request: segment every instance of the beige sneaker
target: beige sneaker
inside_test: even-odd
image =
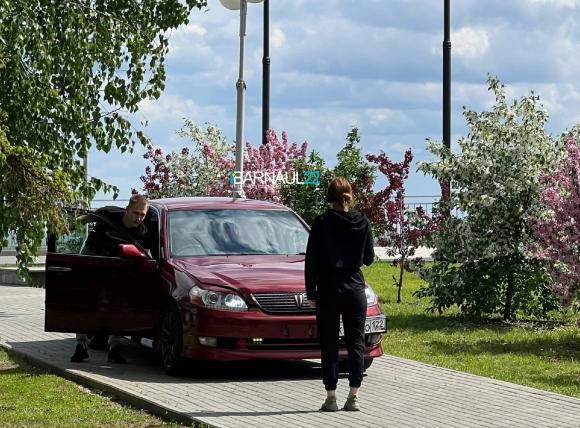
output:
[[[325,401],[322,405],[320,409],[320,411],[327,412],[334,412],[338,411],[338,405],[337,407],[336,397],[327,397]]]
[[[347,399],[343,408],[343,410],[348,411],[360,411],[360,407],[357,396],[355,395],[349,395]]]

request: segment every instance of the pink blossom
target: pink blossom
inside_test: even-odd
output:
[[[530,220],[530,227],[537,240],[537,244],[529,249],[536,255],[549,261],[552,267],[552,272],[555,282],[553,288],[562,305],[567,306],[578,296],[580,279],[580,149],[573,138],[568,138],[565,144],[566,156],[552,174],[542,177],[546,186],[540,197],[541,202],[546,210],[553,215],[548,218],[538,218]]]

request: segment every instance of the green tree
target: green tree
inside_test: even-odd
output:
[[[373,194],[373,188],[376,178],[377,167],[373,164],[368,162],[362,152],[360,145],[361,138],[357,127],[353,127],[347,134],[345,146],[337,153],[337,164],[332,173],[336,177],[340,176],[346,178],[351,183],[355,197],[353,206],[357,209],[363,209],[368,206]]]
[[[325,199],[326,190],[330,181],[335,177],[341,176],[349,180],[352,184],[354,196],[354,208],[367,212],[372,203],[373,187],[376,177],[377,168],[366,160],[360,147],[361,138],[357,127],[353,127],[347,134],[345,146],[337,154],[337,165],[333,168],[328,168],[318,152],[312,151],[306,159],[295,162],[296,171],[319,171],[319,184],[315,186],[311,185],[285,185],[281,190],[281,195],[284,203],[298,213],[307,223],[312,224],[316,216],[325,211],[328,206]]]
[[[281,186],[280,193],[284,204],[292,209],[311,226],[314,221],[315,217],[326,209],[327,205],[325,198],[326,189],[332,177],[332,170],[327,168],[324,160],[317,151],[312,150],[306,159],[299,159],[294,162],[294,169],[300,173],[319,171],[318,184],[299,185],[293,184],[288,184]],[[304,180],[304,176],[302,176],[300,180]]]
[[[0,57],[3,61],[0,70],[0,108],[4,111],[5,155],[35,159],[33,167],[37,173],[31,175],[25,187],[6,161],[1,165],[0,174],[4,187],[0,189],[0,237],[8,231],[15,231],[21,250],[20,266],[24,268],[40,243],[42,229],[47,221],[57,226],[61,221],[57,210],[22,218],[33,209],[40,211],[47,207],[36,201],[48,180],[62,189],[70,189],[72,199],[88,201],[99,190],[109,191],[117,189],[94,177],[86,181],[82,160],[92,146],[107,153],[113,146],[122,152],[131,151],[136,143],[145,143],[146,139],[142,132],[132,127],[129,115],[138,110],[140,101],[159,97],[164,87],[165,75],[164,61],[168,51],[168,32],[187,22],[191,10],[205,5],[205,0],[0,0]],[[14,201],[27,200],[31,207],[23,212],[22,205]],[[59,206],[59,195],[52,192],[47,194]]]
[[[553,168],[561,150],[544,129],[548,114],[541,108],[538,97],[533,94],[507,104],[504,86],[495,78],[488,77],[489,89],[494,93],[496,102],[490,110],[479,113],[465,109],[464,114],[469,127],[469,134],[458,142],[460,151],[455,154],[442,145],[429,141],[428,148],[436,157],[435,161],[419,163],[419,170],[441,181],[449,181],[451,185],[449,207],[450,216],[441,229],[432,235],[430,245],[436,248],[433,265],[423,273],[428,284],[419,291],[419,296],[432,298],[432,309],[442,310],[456,304],[464,314],[479,317],[502,313],[504,319],[512,319],[518,310],[524,313],[544,312],[554,307],[555,301],[550,290],[550,278],[546,265],[529,254],[528,250],[531,239],[530,220],[539,209],[539,196],[542,190],[541,177]]]
[[[17,259],[19,268],[24,277],[28,277],[25,268],[31,262],[37,248],[44,236],[46,223],[50,225],[51,231],[60,232],[66,230],[67,225],[62,212],[63,207],[74,203],[75,199],[74,193],[69,186],[70,177],[66,171],[50,170],[46,168],[48,156],[36,154],[28,147],[11,145],[6,136],[6,128],[1,124],[4,114],[0,112],[0,178],[0,237],[6,237],[10,231],[14,231],[17,237],[19,254]],[[5,241],[0,243],[0,247],[6,245]]]

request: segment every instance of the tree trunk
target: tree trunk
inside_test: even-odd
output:
[[[401,293],[403,283],[404,265],[404,259],[401,259],[400,266],[399,265],[400,270],[399,274],[399,278],[397,286],[398,290],[397,295],[397,303],[401,303],[402,302]]]

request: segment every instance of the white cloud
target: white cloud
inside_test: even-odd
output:
[[[384,108],[373,108],[371,109],[367,109],[365,113],[369,124],[375,126],[382,126],[389,125],[395,122],[399,126],[404,126],[410,124],[405,114],[399,110],[390,109]]]
[[[580,0],[526,0],[530,3],[535,4],[545,4],[551,6],[559,6],[564,7],[575,8],[580,5]]]
[[[483,56],[488,50],[490,46],[488,33],[484,28],[464,27],[452,32],[451,37],[453,54],[463,58],[471,59]]]
[[[146,100],[140,103],[138,115],[140,119],[149,121],[150,124],[160,124],[170,122],[180,122],[186,117],[203,124],[206,119],[202,118],[216,117],[224,114],[225,108],[218,105],[199,105],[191,99],[181,97],[176,95],[164,94],[159,100]]]
[[[208,33],[207,32],[206,28],[202,25],[198,23],[189,23],[188,25],[181,27],[177,30],[178,33],[193,34],[200,36],[204,36]]]
[[[282,29],[278,25],[274,25],[271,32],[270,33],[270,41],[271,45],[274,49],[278,49],[284,46],[286,42],[286,36]]]

